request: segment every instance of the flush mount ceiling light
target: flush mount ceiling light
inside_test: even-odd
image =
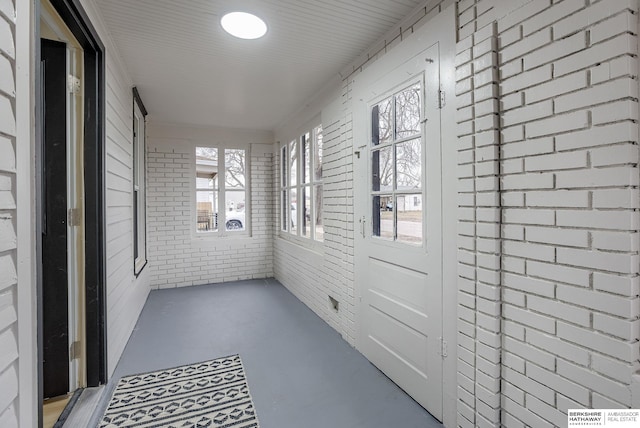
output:
[[[252,14],[243,12],[232,12],[225,15],[221,19],[221,24],[224,30],[236,37],[243,39],[257,39],[265,35],[267,31],[267,27],[264,21],[258,17]]]

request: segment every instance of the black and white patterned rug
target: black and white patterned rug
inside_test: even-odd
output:
[[[124,377],[119,380],[99,428],[131,427],[202,428],[246,428],[259,426],[240,357],[234,354],[228,357],[154,372]]]

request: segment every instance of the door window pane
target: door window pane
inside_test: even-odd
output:
[[[421,109],[420,84],[417,84],[402,91],[395,96],[395,100],[396,138],[399,139],[420,134]]]
[[[422,245],[424,231],[422,202],[423,196],[422,192],[424,176],[422,109],[422,83],[418,82],[395,93],[390,97],[372,107],[371,116],[372,141],[371,162],[372,233],[374,237],[416,245]]]
[[[372,191],[387,191],[392,189],[393,183],[393,157],[392,147],[386,147],[379,150],[374,150],[372,153]]]
[[[423,240],[423,221],[422,194],[413,194],[409,195],[397,196],[396,201],[397,227],[397,241],[417,245],[421,245]]]
[[[421,138],[416,139],[396,144],[396,162],[397,180],[396,189],[400,190],[413,189],[420,189],[422,178],[422,149]]]
[[[389,195],[385,196],[373,196],[372,230],[372,236],[389,240],[393,240],[394,236],[394,229],[393,225],[394,221],[394,210],[393,197]]]

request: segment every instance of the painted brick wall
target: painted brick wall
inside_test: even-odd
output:
[[[500,422],[501,332],[500,251],[499,144],[497,48],[496,25],[487,25],[480,31],[458,43],[456,61],[456,93],[458,148],[458,276],[458,384],[457,388],[459,420],[460,426],[496,426]]]
[[[344,137],[349,125],[342,125],[340,120],[323,121],[323,204],[324,242],[319,245],[313,245],[305,238],[293,238],[276,228],[274,255],[274,276],[295,295],[335,329],[351,344],[355,344],[354,318],[353,261],[352,225],[353,225],[351,180],[352,182],[351,151],[344,146]],[[274,188],[278,193],[280,180],[279,151],[274,164],[275,175]],[[336,312],[330,305],[329,296],[339,301],[339,308]],[[281,211],[278,205],[278,219]]]
[[[252,150],[250,161],[251,185],[251,210],[252,232],[251,237],[227,238],[192,238],[192,228],[191,193],[195,175],[195,157],[189,144],[183,145],[177,144],[176,148],[156,147],[152,142],[147,154],[147,174],[148,240],[149,264],[152,288],[168,288],[258,278],[273,277],[272,225],[273,221],[272,168],[274,155]]]
[[[13,1],[0,1],[0,427],[17,427],[19,418],[18,413],[18,397],[19,391],[18,368],[19,360],[18,355],[17,290],[18,282],[16,268],[17,245],[16,238],[16,156],[15,77],[15,6]]]
[[[638,232],[638,195],[637,14],[638,2],[612,0],[514,1],[459,1],[459,39],[456,62],[459,169],[459,410],[459,426],[565,426],[567,408],[618,408],[631,406],[632,374],[639,369]],[[500,379],[501,403],[497,403],[488,395]],[[494,311],[497,294],[503,302],[500,316]],[[500,350],[502,369],[496,373],[496,350]],[[494,186],[499,185],[500,207],[496,210]],[[498,277],[493,267],[499,254],[501,273]],[[491,52],[485,63],[483,52]],[[493,164],[499,155],[499,169]]]
[[[331,316],[329,322],[350,344],[356,345],[354,272],[353,268],[354,258],[354,246],[353,185],[353,176],[352,151],[346,140],[351,134],[352,123],[349,116],[341,118],[326,116],[323,124],[325,143],[325,164],[323,168],[325,217],[325,255],[322,265],[322,282],[325,306],[329,295],[336,299],[341,305],[337,314],[330,311]]]

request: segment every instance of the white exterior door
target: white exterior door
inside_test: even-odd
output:
[[[426,48],[408,60],[390,53],[354,79],[353,106],[355,196],[355,276],[359,299],[358,316],[359,325],[358,348],[366,357],[434,416],[442,421],[443,392],[443,366],[441,352],[442,328],[442,217],[439,54],[437,38],[428,36],[421,41]]]

